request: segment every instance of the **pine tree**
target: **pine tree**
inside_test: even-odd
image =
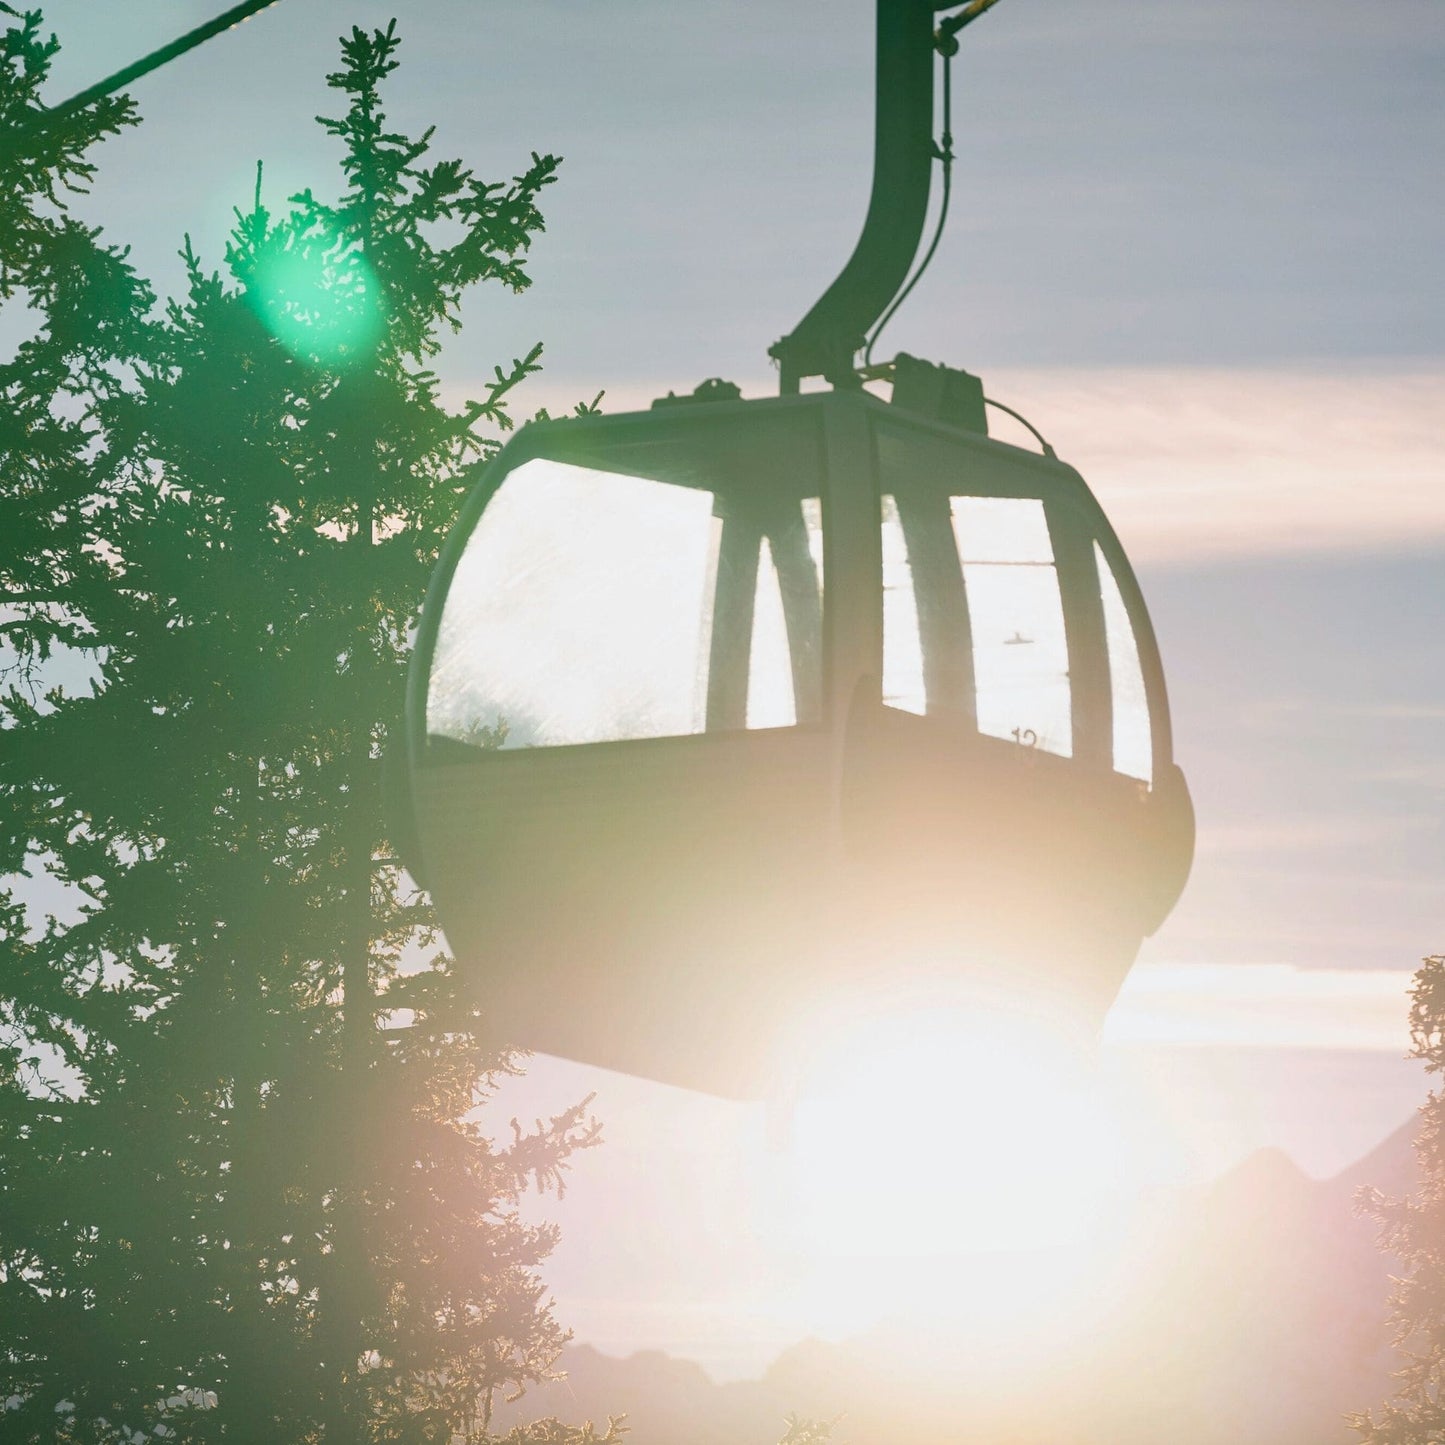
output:
[[[33,12],[6,29],[0,42],[0,292],[8,354],[0,364],[0,884],[40,871],[54,858],[38,858],[64,807],[39,764],[39,735],[95,671],[101,645],[82,600],[105,586],[110,569],[96,548],[95,514],[115,491],[116,460],[95,411],[123,388],[145,337],[144,317],[154,300],[118,251],[70,212],[95,172],[91,148],[136,121],[130,100],[116,97],[56,120],[46,117],[39,96],[58,46]],[[40,1381],[39,1337],[62,1329],[76,1301],[38,1261],[82,1253],[89,1245],[69,1223],[46,1217],[37,1187],[62,1159],[49,1151],[63,1136],[67,1152],[80,1133],[58,1127],[83,1119],[73,1100],[78,1076],[61,1066],[60,1034],[88,1026],[76,1006],[74,980],[52,971],[21,892],[0,886],[0,1344],[0,1421],[8,1428]],[[66,1343],[73,1352],[84,1348],[82,1332]]]
[[[0,534],[0,579],[4,586],[0,626],[0,725],[7,729],[47,707],[42,671],[57,653],[70,655],[72,674],[85,676],[85,655],[96,650],[95,632],[78,610],[77,600],[104,583],[108,570],[94,549],[93,513],[114,483],[114,459],[95,420],[95,406],[119,393],[145,340],[144,318],[154,299],[118,249],[105,244],[67,209],[95,174],[90,148],[136,122],[133,106],[126,97],[104,99],[86,110],[45,123],[39,93],[57,50],[56,40],[42,36],[40,17],[32,12],[4,32],[0,52],[0,297],[14,354],[0,364],[0,477],[5,511]],[[0,869],[19,861],[7,850]]]
[[[1349,1418],[1349,1424],[1368,1445],[1438,1445],[1445,1437],[1445,1093],[1432,1089],[1420,1111],[1421,1121],[1416,1148],[1421,1183],[1413,1197],[1392,1200],[1373,1190],[1364,1192],[1360,1207],[1379,1221],[1381,1245],[1404,1265],[1389,1303],[1395,1347],[1405,1361],[1394,1377],[1399,1385],[1395,1399],[1376,1412],[1362,1412]],[[1445,1075],[1445,955],[1425,958],[1413,981],[1410,1017],[1413,1056],[1424,1061],[1429,1074]]]
[[[556,160],[539,156],[510,184],[489,184],[386,126],[380,88],[398,62],[395,26],[343,39],[340,118],[321,122],[341,145],[345,191],[331,204],[306,191],[273,217],[257,189],[216,272],[185,242],[186,291],[158,316],[119,253],[46,212],[58,186],[86,178],[86,147],[131,118],[127,102],[106,102],[39,136],[29,168],[7,178],[7,274],[39,300],[47,325],[0,379],[15,398],[2,483],[33,531],[4,554],[7,584],[31,575],[33,599],[6,611],[12,672],[0,766],[8,871],[42,863],[68,904],[39,922],[10,894],[0,1010],[6,1041],[0,1171],[0,1393],[7,1439],[101,1442],[158,1429],[183,1441],[471,1441],[486,1438],[492,1398],[546,1377],[565,1338],[535,1273],[554,1232],[522,1223],[516,1203],[528,1185],[559,1188],[569,1153],[597,1138],[584,1106],[493,1143],[474,1112],[514,1063],[480,1045],[478,1010],[435,945],[433,917],[388,850],[381,815],[381,755],[397,721],[411,628],[439,541],[507,420],[508,392],[539,365],[536,347],[457,413],[444,408],[430,364],[467,288],[482,281],[525,287],[525,255]],[[31,16],[7,37],[4,113],[32,112],[49,53]],[[83,650],[84,685],[54,688],[56,645]],[[94,313],[82,325],[66,287],[81,289]],[[583,1438],[546,1421],[536,1439]]]

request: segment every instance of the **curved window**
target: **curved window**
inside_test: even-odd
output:
[[[792,726],[798,721],[780,580],[770,541],[765,537],[760,540],[753,603],[752,631],[750,640],[746,724],[749,729]]]
[[[454,569],[436,639],[428,700],[428,731],[433,735],[506,747],[547,746],[693,734],[722,728],[786,726],[816,718],[821,708],[821,510],[815,499],[753,501],[702,487],[548,459],[533,459],[510,471],[483,512]]]
[[[1112,709],[1112,754],[1114,770],[1148,783],[1153,781],[1153,745],[1145,681],[1137,640],[1120,587],[1101,547],[1094,543],[1104,616],[1109,666]]]
[[[1054,527],[1078,528],[1082,521],[1056,497],[1060,475],[1002,448],[967,445],[907,427],[882,425],[877,434],[881,497],[883,702],[905,712],[961,718],[983,734],[1066,757],[1075,755],[1074,710],[1087,692],[1073,677],[1065,610],[1091,580],[1077,574],[1079,553],[1087,560],[1091,537],[1055,556]],[[1101,656],[1084,664],[1098,669],[1103,684]]]
[[[913,568],[896,498],[886,493],[882,500],[881,541],[884,647],[882,686],[883,704],[922,716],[927,710],[920,622]]]
[[[918,714],[945,711],[972,716],[980,732],[1066,756],[1072,751],[1071,685],[1061,590],[1043,504],[1038,498],[981,496],[899,498],[885,493],[882,506],[883,694],[884,704]]]
[[[1059,581],[1042,500],[1035,498],[956,496],[951,499],[951,518],[962,570],[972,641],[977,721],[980,732],[1068,756],[1073,746],[1068,654]]]

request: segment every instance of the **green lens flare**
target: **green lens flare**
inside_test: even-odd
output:
[[[386,328],[379,289],[372,269],[358,252],[342,252],[305,244],[274,251],[259,258],[251,278],[250,299],[260,319],[279,343],[300,360],[345,369],[369,362]]]

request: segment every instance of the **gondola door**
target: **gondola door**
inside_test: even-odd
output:
[[[778,1031],[817,965],[817,938],[835,847],[835,751],[828,742],[828,512],[818,407],[766,402],[761,419],[730,405],[633,432],[626,418],[559,426],[526,439],[453,557],[432,649],[427,705],[428,757],[417,773],[415,806],[431,845],[424,868],[455,949],[499,1019],[499,1034],[525,1046],[723,1093],[754,1092],[773,1069]]]

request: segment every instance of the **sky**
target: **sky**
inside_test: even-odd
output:
[[[1315,1175],[1336,1173],[1406,1119],[1426,1086],[1404,1054],[1408,974],[1421,955],[1445,949],[1445,407],[1445,304],[1437,273],[1445,245],[1445,9],[1435,0],[1097,0],[1006,0],[968,31],[954,71],[956,163],[951,221],[928,276],[886,334],[886,345],[982,373],[991,394],[1025,412],[1093,485],[1135,562],[1158,630],[1173,702],[1177,755],[1190,778],[1199,820],[1199,858],[1180,907],[1144,952],[1104,1033],[1109,1070],[1171,1123],[1170,1180],[1207,1178],[1261,1145],[1282,1145]],[[520,172],[533,149],[563,156],[525,296],[479,295],[441,361],[444,384],[457,397],[541,339],[546,367],[527,404],[558,409],[605,389],[607,410],[623,410],[720,374],[757,396],[775,388],[765,348],[794,324],[848,255],[870,185],[872,7],[863,0],[634,0],[622,7],[563,0],[417,0],[407,8],[390,118],[497,179]],[[764,1280],[751,1295],[735,1286],[767,1130],[754,1111],[540,1059],[514,1106],[539,1111],[594,1089],[612,1143],[578,1165],[554,1287],[582,1336],[622,1349],[650,1343],[691,1353],[720,1373],[743,1372],[810,1323]],[[163,290],[177,283],[182,235],[218,264],[232,207],[248,203],[261,159],[266,203],[335,184],[334,151],[311,117],[335,106],[323,83],[344,29],[387,22],[393,7],[364,0],[287,0],[133,88],[146,124],[106,147],[94,192],[81,205]],[[190,0],[57,0],[45,12],[64,42],[51,93],[57,100],[223,8]],[[583,1223],[592,1204],[615,1221],[643,1182],[653,1203],[645,1233],[673,1241],[672,1284],[626,1294],[627,1230],[608,1243]]]

